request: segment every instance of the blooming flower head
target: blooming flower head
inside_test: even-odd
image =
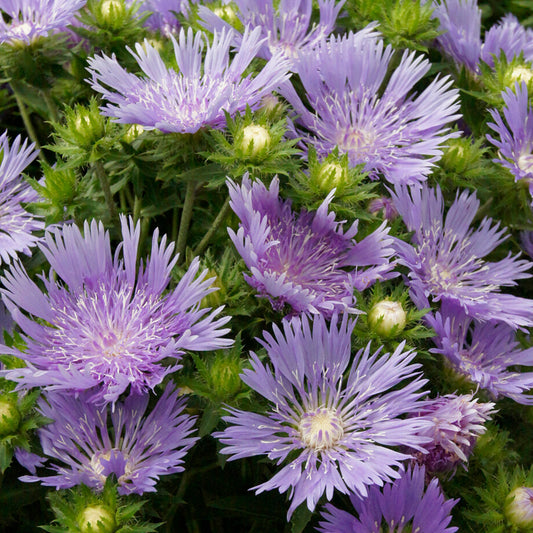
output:
[[[63,489],[84,484],[101,492],[107,479],[111,475],[117,477],[119,494],[142,494],[146,492],[155,492],[155,485],[160,476],[183,471],[183,457],[198,438],[189,436],[193,433],[194,418],[182,413],[185,406],[185,397],[178,398],[178,393],[169,384],[150,413],[146,412],[150,395],[130,394],[124,402],[117,402],[112,410],[109,406],[96,406],[88,400],[87,393],[83,393],[76,399],[63,392],[50,393],[40,400],[39,411],[54,422],[41,428],[38,432],[44,454],[50,459],[60,461],[47,466],[57,473],[51,476],[25,476],[20,479],[27,482],[40,481],[43,485]]]
[[[427,420],[400,417],[417,409],[418,400],[423,393],[418,391],[425,382],[418,373],[419,365],[412,362],[415,354],[412,350],[404,351],[404,342],[392,353],[370,353],[370,344],[351,359],[351,334],[354,324],[344,314],[341,322],[334,314],[329,330],[323,317],[317,314],[312,323],[305,318],[283,321],[283,331],[274,325],[274,334],[265,333],[261,344],[266,348],[272,367],[264,366],[255,354],[251,352],[251,368],[241,375],[244,382],[272,403],[272,408],[263,415],[230,408],[224,419],[229,425],[224,431],[215,434],[225,446],[220,452],[232,456],[230,460],[263,454],[282,468],[270,480],[255,487],[258,493],[276,488],[282,493],[288,491],[291,501],[288,516],[305,500],[311,512],[324,492],[329,500],[335,490],[345,493],[353,492],[360,496],[366,496],[369,485],[379,485],[399,476],[397,470],[409,456],[388,446],[408,445],[418,447],[429,439],[419,435]]]
[[[493,109],[489,110],[494,122],[489,122],[488,126],[498,135],[499,139],[487,134],[487,139],[499,149],[498,158],[494,160],[510,170],[516,180],[525,180],[529,187],[529,191],[533,196],[533,111],[530,104],[527,84],[516,82],[514,91],[510,88],[501,93],[505,104],[503,109],[504,121],[498,110]]]
[[[0,9],[2,13],[0,17],[0,43],[8,42],[12,43],[21,42],[29,44],[37,37],[45,37],[54,32],[64,30],[73,20],[76,12],[85,5],[86,0],[0,0]],[[9,16],[8,21],[4,20],[5,15]]]
[[[420,188],[397,187],[393,197],[397,209],[409,230],[414,232],[412,245],[398,239],[395,243],[400,263],[409,269],[408,282],[412,299],[419,309],[430,307],[429,296],[434,302],[453,303],[471,317],[480,320],[499,320],[515,327],[533,325],[533,307],[530,300],[512,295],[499,293],[500,287],[516,285],[515,280],[530,277],[526,272],[533,264],[510,254],[496,263],[482,259],[506,239],[505,229],[500,230],[498,224],[493,224],[491,218],[484,218],[477,229],[470,227],[480,205],[475,195],[465,191],[458,195],[444,218],[444,202],[440,188],[432,189],[423,184]]]
[[[290,59],[296,59],[302,50],[311,49],[322,39],[326,37],[334,30],[336,20],[345,0],[318,0],[319,14],[319,20],[311,25],[313,6],[313,0],[282,0],[278,3],[271,0],[235,0],[238,10],[236,15],[244,27],[261,27],[261,35],[267,39],[259,52],[262,57],[267,59],[278,53]],[[199,6],[199,13],[205,25],[211,31],[218,30],[231,27],[206,6]]]
[[[329,316],[334,312],[343,310],[354,311],[354,288],[362,290],[377,280],[390,278],[394,264],[389,263],[392,239],[388,237],[388,228],[383,224],[374,232],[359,242],[354,240],[358,227],[357,221],[344,234],[341,222],[335,221],[335,214],[328,211],[328,206],[333,197],[332,192],[315,212],[301,211],[299,215],[291,210],[291,201],[279,199],[279,180],[274,177],[268,190],[260,181],[252,182],[246,174],[240,187],[228,179],[228,184],[231,200],[230,204],[240,220],[240,226],[236,234],[232,229],[228,229],[231,239],[251,272],[251,276],[245,275],[247,282],[259,291],[260,295],[268,297],[274,309],[280,310],[286,305],[290,306],[293,314],[308,313],[323,313]]]
[[[403,473],[402,477],[396,480],[391,484],[386,484],[381,490],[376,486],[370,487],[367,499],[362,499],[355,495],[350,496],[351,503],[358,514],[357,518],[349,513],[336,508],[330,504],[326,505],[322,515],[324,521],[320,522],[318,530],[322,533],[380,533],[386,531],[392,532],[447,533],[453,533],[457,531],[457,527],[448,527],[452,518],[451,510],[459,500],[446,500],[441,490],[437,478],[433,479],[425,490],[425,469],[416,466]]]
[[[23,180],[21,173],[37,156],[38,152],[34,150],[34,144],[27,146],[27,141],[21,142],[21,136],[16,137],[10,148],[6,131],[0,137],[0,155],[2,159],[0,163],[0,263],[9,263],[12,258],[16,258],[19,251],[30,255],[30,247],[34,246],[38,240],[34,233],[44,228],[45,223],[24,209],[21,204],[38,201],[38,194]]]
[[[423,78],[430,68],[430,62],[421,55],[406,51],[383,88],[394,50],[365,31],[342,37],[323,40],[312,50],[302,52],[296,62],[296,68],[306,92],[307,105],[305,105],[290,84],[285,84],[282,91],[297,113],[296,134],[315,147],[320,157],[326,157],[336,146],[342,154],[346,153],[352,166],[362,164],[372,177],[382,174],[391,183],[414,183],[424,180],[442,154],[441,144],[456,134],[448,132],[447,123],[459,117],[458,91],[450,88],[451,80],[447,77],[434,79],[424,91],[417,95],[412,92],[413,86]]]
[[[522,404],[533,405],[533,395],[525,393],[533,388],[533,372],[520,372],[518,366],[533,367],[533,348],[521,349],[514,330],[504,323],[492,321],[480,322],[473,320],[455,307],[444,306],[439,313],[426,315],[426,320],[436,333],[434,341],[438,347],[431,351],[443,354],[453,369],[474,384],[488,391],[493,398],[508,397]]]
[[[533,61],[533,30],[523,27],[514,15],[508,14],[497,24],[491,27],[485,34],[484,42],[481,51],[481,59],[490,66],[494,67],[494,58],[498,59],[503,51],[508,62],[510,62],[516,56],[523,54],[526,61]]]
[[[472,72],[477,72],[482,43],[481,38],[481,10],[478,6],[477,0],[442,0],[433,2],[435,7],[434,16],[440,23],[440,30],[444,32],[436,39],[439,45],[447,55],[451,57],[458,65],[464,65]]]
[[[158,230],[154,232],[150,259],[135,272],[140,228],[122,216],[123,241],[112,257],[109,235],[100,223],[84,224],[84,237],[74,224],[47,232],[44,243],[40,247],[52,267],[48,277],[42,276],[45,293],[33,282],[20,264],[15,264],[2,278],[4,302],[25,335],[26,347],[24,351],[3,347],[4,353],[11,353],[27,362],[27,367],[7,371],[7,378],[20,382],[20,386],[41,386],[47,389],[92,390],[94,402],[114,402],[130,385],[133,391],[140,394],[160,383],[165,375],[175,370],[180,366],[162,366],[161,360],[171,358],[178,362],[184,349],[210,350],[228,346],[232,342],[222,337],[229,329],[220,329],[230,318],[215,319],[221,308],[209,313],[209,309],[198,309],[200,300],[215,289],[210,288],[212,279],[205,280],[207,270],[195,279],[199,266],[197,257],[173,291],[163,294],[170,281],[170,272],[177,259],[172,259],[173,243],[166,247],[166,237],[158,245]]]
[[[489,419],[494,407],[493,403],[480,403],[470,394],[461,395],[449,394],[424,402],[422,409],[415,416],[425,418],[429,421],[431,425],[423,429],[422,433],[432,439],[422,447],[428,452],[426,454],[416,453],[417,461],[425,466],[427,472],[432,474],[455,471],[458,464],[466,463],[479,436],[485,432],[484,422]]]
[[[259,28],[244,33],[241,47],[230,62],[230,48],[235,35],[233,31],[215,33],[211,45],[204,33],[181,30],[177,42],[171,34],[178,71],[167,67],[156,49],[147,41],[135,44],[136,53],[130,50],[146,77],[138,77],[121,67],[115,57],[97,56],[89,59],[91,78],[90,82],[94,90],[101,93],[109,103],[101,109],[105,116],[114,117],[116,122],[140,124],[147,129],[157,128],[163,132],[193,133],[204,127],[220,128],[225,125],[224,110],[231,115],[244,111],[248,105],[253,109],[259,107],[263,96],[269,94],[288,78],[288,62],[277,56],[272,58],[255,77],[242,76],[262,44]],[[204,46],[207,50],[203,59]]]

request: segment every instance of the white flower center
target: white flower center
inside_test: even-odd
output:
[[[527,173],[533,173],[533,154],[522,154],[524,155],[520,155],[517,162],[517,166],[523,171]]]
[[[332,448],[342,437],[344,433],[342,419],[337,415],[336,411],[328,408],[319,408],[312,412],[305,413],[300,421],[298,428],[303,443],[307,446],[316,450],[320,450]]]

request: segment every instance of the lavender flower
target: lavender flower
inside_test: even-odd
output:
[[[45,37],[52,33],[64,30],[73,21],[75,13],[86,4],[86,0],[0,0],[0,9],[2,13],[0,17],[0,43],[8,42],[12,43],[21,42],[29,44],[37,37]],[[6,14],[8,18],[7,22],[4,17]]]
[[[486,429],[484,425],[494,411],[494,403],[480,403],[470,394],[460,395],[450,394],[424,402],[423,407],[415,416],[427,419],[432,424],[421,431],[423,435],[430,437],[431,441],[422,447],[428,452],[426,454],[416,453],[418,463],[424,465],[427,473],[434,474],[445,472],[454,472],[459,464],[466,463],[471,454],[478,437],[484,433]]]
[[[375,178],[381,172],[391,183],[415,183],[424,180],[442,154],[441,144],[459,133],[449,133],[446,124],[459,117],[458,91],[449,87],[452,82],[449,77],[435,78],[422,93],[415,95],[411,92],[415,84],[423,78],[430,68],[430,63],[420,55],[406,51],[388,81],[386,87],[382,89],[394,51],[390,46],[384,47],[383,41],[372,37],[367,31],[321,41],[314,50],[302,52],[296,62],[296,68],[304,87],[309,106],[304,104],[291,85],[285,84],[282,91],[297,113],[296,134],[315,146],[319,156],[325,157],[337,146],[341,153],[347,153],[352,167],[361,164]]]
[[[16,258],[19,252],[30,254],[30,247],[34,246],[39,239],[33,233],[44,229],[44,222],[24,209],[21,204],[38,201],[38,194],[23,180],[21,173],[37,156],[38,152],[34,150],[34,143],[28,146],[26,140],[22,143],[20,135],[16,137],[10,148],[6,131],[0,137],[0,152],[2,159],[0,166],[0,263],[10,263],[11,258]]]
[[[388,447],[408,445],[419,449],[428,439],[419,435],[427,420],[400,417],[417,409],[420,388],[425,382],[417,372],[420,366],[412,363],[415,354],[412,350],[404,351],[404,341],[392,354],[370,353],[370,345],[357,353],[351,363],[351,334],[354,324],[344,313],[341,323],[334,314],[329,330],[322,315],[315,316],[312,325],[306,318],[283,321],[283,331],[274,325],[274,335],[265,332],[262,344],[267,350],[272,367],[264,366],[255,354],[251,353],[251,368],[242,374],[243,381],[273,404],[270,411],[260,414],[229,408],[224,420],[230,425],[223,431],[215,434],[225,446],[220,453],[231,455],[230,460],[263,454],[282,468],[270,480],[255,487],[257,493],[278,488],[281,493],[288,491],[291,501],[288,516],[305,500],[311,512],[324,492],[330,500],[335,489],[345,494],[351,491],[366,497],[368,486],[399,477],[397,470],[408,455]],[[410,382],[398,387],[406,379]]]
[[[288,62],[276,56],[271,59],[255,77],[243,74],[261,46],[260,28],[250,31],[246,31],[242,39],[242,45],[230,64],[230,49],[235,33],[230,31],[215,34],[211,45],[202,31],[194,34],[191,29],[186,33],[182,28],[177,41],[171,36],[179,72],[167,67],[156,49],[147,41],[135,44],[136,53],[128,48],[147,77],[142,78],[128,72],[119,65],[115,57],[104,56],[89,58],[92,87],[110,102],[100,109],[105,116],[114,117],[116,122],[140,124],[148,129],[156,128],[164,132],[193,133],[206,126],[220,128],[225,125],[225,110],[231,115],[245,110],[247,105],[254,109],[260,106],[262,96],[269,94],[288,78]],[[204,47],[206,46],[205,59],[201,60]]]
[[[445,0],[435,3],[434,17],[440,21],[440,30],[445,32],[437,38],[437,42],[446,54],[452,58],[459,66],[464,65],[473,73],[479,70],[478,64],[481,52],[481,11],[477,4],[477,0]]]
[[[379,533],[383,531],[397,532],[406,531],[425,533],[454,533],[459,528],[453,527],[448,527],[451,520],[451,510],[459,500],[446,500],[442,493],[437,479],[433,479],[424,491],[425,470],[416,466],[406,472],[392,484],[385,485],[382,490],[375,486],[371,487],[367,498],[363,500],[355,495],[350,497],[352,504],[358,515],[358,518],[327,503],[322,514],[324,521],[320,522],[318,530],[322,533]]]
[[[198,438],[189,436],[193,433],[194,418],[182,413],[186,400],[168,385],[151,412],[146,414],[149,395],[130,394],[124,402],[117,402],[112,410],[109,406],[96,407],[85,392],[76,399],[65,393],[51,393],[40,400],[39,409],[42,415],[55,421],[37,431],[45,455],[61,462],[48,465],[57,475],[42,477],[33,475],[20,477],[22,481],[31,482],[40,481],[43,485],[63,489],[84,484],[101,492],[108,477],[113,474],[117,479],[119,494],[142,494],[146,492],[155,492],[155,485],[160,476],[183,471],[183,457]],[[112,429],[108,426],[111,418]]]
[[[485,34],[484,43],[481,50],[481,59],[490,66],[494,68],[494,58],[498,59],[503,51],[506,58],[509,63],[516,56],[523,54],[525,61],[533,61],[533,30],[523,27],[514,15],[508,14],[497,24],[491,27]]]
[[[3,347],[4,353],[10,353],[26,361],[27,367],[6,371],[6,378],[19,382],[20,387],[40,386],[47,389],[92,390],[94,402],[114,402],[130,385],[133,391],[140,394],[160,383],[165,375],[178,369],[180,365],[164,366],[161,360],[171,357],[177,364],[184,350],[211,350],[230,345],[231,341],[222,337],[230,330],[220,328],[230,317],[214,319],[222,308],[212,311],[198,306],[201,299],[215,289],[210,287],[212,279],[205,280],[207,270],[195,279],[200,263],[195,259],[175,289],[167,294],[162,294],[170,282],[170,272],[177,259],[172,259],[173,243],[166,247],[166,237],[158,244],[158,230],[154,232],[150,259],[136,271],[136,265],[140,226],[122,216],[123,241],[112,258],[109,236],[101,223],[84,224],[84,237],[76,226],[70,225],[48,232],[40,248],[52,266],[49,277],[43,276],[45,293],[33,282],[20,264],[15,264],[2,280],[4,302],[26,336],[26,348],[23,352],[15,348]]]
[[[533,348],[522,350],[517,342],[515,330],[505,324],[492,321],[482,323],[473,320],[457,309],[444,306],[440,313],[426,316],[429,325],[435,329],[436,335],[434,339],[437,347],[431,351],[443,354],[453,369],[471,382],[488,391],[493,398],[508,397],[522,404],[533,405],[533,395],[525,393],[533,387],[533,372],[520,372],[518,366],[533,366]]]
[[[498,134],[499,140],[487,134],[487,139],[499,149],[498,158],[493,160],[511,171],[516,180],[524,180],[528,183],[530,194],[533,195],[533,111],[529,103],[528,84],[516,82],[513,90],[509,88],[501,94],[504,101],[503,115],[507,124],[505,124],[499,112],[494,109],[489,110],[494,122],[489,122],[488,126]]]
[[[530,300],[512,295],[499,293],[500,287],[516,285],[515,280],[531,277],[526,271],[533,264],[510,254],[497,262],[484,261],[484,257],[506,239],[505,229],[500,230],[498,224],[493,225],[491,218],[484,218],[477,230],[470,227],[480,203],[475,195],[465,191],[458,195],[444,218],[444,202],[440,188],[432,189],[423,184],[420,188],[397,187],[393,198],[397,209],[410,231],[414,231],[413,245],[396,239],[396,247],[400,264],[407,266],[411,297],[419,309],[430,307],[429,295],[434,302],[453,303],[471,317],[480,320],[500,320],[513,327],[533,325],[533,307]]]
[[[313,0],[282,0],[278,3],[271,0],[235,0],[238,10],[236,15],[244,27],[261,27],[261,35],[267,39],[258,54],[267,60],[277,53],[292,60],[296,59],[302,50],[311,50],[334,30],[337,17],[345,1],[327,0],[318,0],[319,14],[318,22],[314,22],[310,29],[313,6]],[[206,6],[199,6],[199,15],[203,20],[205,27],[211,31],[218,31],[232,27],[225,22]]]
[[[293,314],[308,313],[322,313],[330,316],[333,312],[346,310],[352,312],[355,303],[354,288],[362,290],[379,279],[387,279],[395,275],[389,271],[395,266],[389,261],[392,251],[388,230],[383,223],[377,230],[358,242],[354,240],[358,227],[357,221],[343,234],[341,222],[335,222],[335,214],[328,212],[328,206],[333,197],[332,191],[315,213],[302,210],[298,215],[291,210],[291,201],[279,199],[279,180],[274,177],[268,190],[260,181],[252,182],[246,174],[240,187],[228,179],[228,184],[231,200],[230,205],[240,219],[240,226],[236,234],[232,229],[228,229],[231,239],[251,272],[251,276],[245,274],[246,281],[259,291],[260,296],[268,297],[274,309],[280,310],[286,305],[290,306]]]

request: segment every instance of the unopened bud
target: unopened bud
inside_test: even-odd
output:
[[[116,19],[124,16],[126,8],[123,0],[103,0],[99,7],[100,14],[104,22],[112,22]]]
[[[511,492],[507,497],[505,509],[505,514],[510,523],[518,527],[530,529],[533,525],[533,488],[529,487],[518,487]]]
[[[116,529],[116,524],[112,511],[106,506],[98,504],[94,504],[86,507],[79,516],[78,524],[82,533],[113,533]]]
[[[346,179],[347,174],[347,170],[339,163],[334,163],[328,162],[323,164],[319,171],[318,175],[318,179],[323,187],[322,188],[329,191],[333,188],[343,184]]]
[[[250,125],[243,128],[243,137],[240,146],[244,153],[248,156],[253,157],[258,155],[262,151],[270,146],[271,139],[270,132],[265,127],[258,125]]]
[[[388,337],[393,333],[397,334],[403,330],[406,324],[406,314],[400,302],[386,300],[382,300],[373,306],[368,315],[368,322],[372,329],[382,337]]]

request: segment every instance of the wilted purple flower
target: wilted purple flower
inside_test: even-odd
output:
[[[361,291],[379,279],[388,279],[395,274],[390,272],[395,263],[390,263],[392,238],[388,237],[388,229],[384,223],[374,232],[357,243],[354,238],[358,230],[357,221],[344,234],[341,222],[335,221],[335,214],[327,210],[333,195],[332,191],[315,213],[303,210],[298,214],[292,211],[290,200],[280,200],[279,195],[279,180],[274,177],[268,190],[260,181],[252,182],[246,173],[240,187],[229,179],[228,184],[231,200],[230,205],[240,219],[240,226],[236,234],[232,229],[228,229],[231,239],[251,272],[251,276],[245,274],[246,281],[260,292],[261,296],[268,297],[274,309],[280,310],[286,305],[291,307],[292,314],[308,313],[322,313],[329,316],[334,312],[347,310],[354,312],[352,307],[355,303],[354,288]]]
[[[154,31],[159,31],[166,36],[176,32],[181,27],[175,13],[181,13],[185,14],[189,12],[190,3],[195,3],[188,0],[144,0],[138,3],[138,13],[151,12],[144,25]],[[135,0],[125,0],[128,5],[133,4]]]
[[[361,165],[374,177],[381,173],[392,183],[416,183],[425,179],[442,154],[441,144],[458,133],[446,133],[450,129],[445,125],[459,117],[458,91],[450,87],[452,80],[448,77],[434,79],[423,92],[417,95],[412,92],[414,85],[422,79],[430,68],[430,62],[421,55],[406,51],[383,88],[394,50],[389,46],[384,47],[383,41],[368,35],[368,31],[322,41],[313,50],[302,52],[296,62],[296,68],[305,89],[308,106],[304,104],[290,84],[285,84],[281,91],[297,112],[296,134],[315,147],[320,157],[326,157],[336,146],[342,154],[346,153],[352,166]]]
[[[242,46],[230,62],[230,48],[236,32],[228,31],[215,34],[211,43],[201,31],[193,35],[192,29],[180,31],[177,42],[171,34],[178,71],[167,67],[156,49],[147,41],[135,44],[136,53],[128,48],[147,77],[138,77],[121,67],[115,57],[97,56],[89,59],[91,78],[90,82],[93,89],[101,93],[110,103],[100,109],[105,116],[114,117],[116,122],[140,124],[148,129],[156,128],[164,132],[193,133],[206,126],[218,128],[225,126],[225,110],[231,115],[243,111],[249,106],[254,109],[260,106],[262,97],[269,94],[288,78],[288,62],[278,56],[272,58],[255,77],[243,74],[262,45],[260,28],[251,31],[247,30],[242,38]],[[205,59],[202,51],[206,46]]]
[[[384,219],[391,221],[398,217],[398,213],[391,199],[385,196],[381,196],[374,199],[369,203],[368,210],[371,214],[378,215],[376,214],[381,213]]]
[[[146,492],[155,492],[155,485],[160,476],[183,471],[183,457],[198,438],[189,436],[194,432],[194,418],[181,413],[186,405],[184,397],[178,398],[178,392],[169,384],[151,412],[146,414],[149,395],[130,394],[124,402],[117,402],[112,409],[108,406],[95,406],[88,397],[87,393],[83,393],[76,399],[65,393],[50,393],[40,400],[39,409],[42,415],[55,421],[37,430],[44,453],[49,459],[61,461],[47,466],[57,474],[45,477],[33,476],[23,476],[20,480],[28,482],[40,481],[43,485],[63,489],[84,484],[99,491],[103,489],[106,479],[111,475],[117,477],[119,494],[142,494]]]
[[[491,321],[487,322],[479,322],[472,319],[459,310],[444,305],[440,312],[433,315],[426,315],[426,319],[431,327],[435,329],[436,335],[434,339],[437,347],[431,351],[443,354],[454,370],[476,385],[488,391],[493,398],[508,397],[522,404],[533,405],[533,395],[526,394],[533,386],[533,372],[520,372],[518,366],[533,367],[533,348],[521,349],[516,339],[516,332],[510,327],[503,323]]]
[[[166,366],[160,362],[168,357],[178,363],[184,350],[211,350],[230,345],[231,341],[222,337],[230,330],[220,328],[230,317],[214,318],[222,310],[199,309],[200,300],[214,290],[211,286],[212,279],[205,280],[207,270],[195,279],[199,266],[197,257],[173,291],[163,294],[170,281],[170,273],[177,259],[172,259],[173,243],[166,247],[166,236],[158,245],[158,230],[154,232],[150,259],[136,271],[140,226],[122,217],[123,242],[112,257],[109,235],[100,223],[84,224],[84,237],[74,224],[49,231],[40,247],[52,267],[49,276],[42,278],[45,293],[31,280],[21,264],[16,264],[2,277],[4,302],[26,336],[26,350],[3,347],[4,353],[10,353],[26,361],[27,367],[6,371],[6,377],[19,382],[21,387],[41,386],[47,389],[92,390],[94,402],[113,402],[130,386],[135,393],[143,393],[160,383],[165,375],[178,369],[180,365]]]
[[[510,170],[516,180],[525,180],[529,187],[529,191],[533,196],[533,111],[530,104],[527,84],[517,82],[513,91],[510,87],[501,93],[504,101],[503,115],[507,124],[505,124],[498,110],[493,109],[489,110],[494,122],[489,122],[488,126],[498,134],[499,140],[487,134],[487,139],[499,149],[498,158],[494,160]]]
[[[334,30],[336,20],[345,0],[318,0],[319,14],[318,22],[310,23],[313,12],[313,0],[282,0],[278,3],[271,0],[234,0],[238,10],[236,15],[244,27],[261,27],[261,36],[267,38],[258,55],[267,59],[274,55],[279,54],[292,60],[296,59],[302,50],[313,49],[320,40],[328,36]],[[206,6],[199,6],[199,14],[204,22],[205,27],[211,31],[232,28]]]
[[[432,2],[435,7],[433,16],[440,21],[440,31],[445,32],[437,38],[437,42],[444,52],[448,55],[459,65],[464,65],[472,72],[477,72],[481,49],[481,11],[477,4],[477,0],[444,0]]]
[[[283,321],[283,331],[274,325],[274,336],[265,332],[262,344],[267,351],[272,367],[264,366],[255,354],[251,353],[251,369],[245,370],[241,376],[244,382],[272,403],[271,411],[260,414],[229,408],[224,420],[230,425],[223,431],[215,434],[225,446],[220,452],[232,456],[230,460],[263,454],[282,468],[270,480],[255,487],[258,493],[276,488],[282,493],[288,490],[291,501],[288,516],[306,499],[309,510],[314,510],[318,499],[325,493],[328,499],[332,498],[334,490],[366,496],[368,487],[399,477],[397,470],[409,456],[388,447],[408,445],[419,449],[429,439],[419,435],[427,420],[400,417],[416,410],[422,393],[418,391],[425,382],[418,372],[420,365],[411,363],[416,354],[411,350],[405,351],[403,341],[392,354],[370,353],[370,343],[351,360],[351,334],[354,325],[344,313],[341,323],[334,314],[329,330],[322,315],[315,316],[312,324],[306,318]],[[407,378],[409,383],[399,386]]]
[[[321,515],[324,521],[320,522],[318,529],[321,533],[380,533],[384,531],[394,532],[441,533],[454,533],[459,529],[455,527],[448,527],[452,517],[451,510],[459,500],[446,500],[442,493],[437,479],[433,479],[425,490],[425,472],[423,468],[416,466],[409,469],[398,479],[391,484],[386,484],[381,491],[377,486],[370,487],[368,497],[364,500],[355,495],[350,497],[353,506],[357,513],[357,518],[345,511],[339,509],[328,503]]]
[[[44,226],[44,222],[24,209],[21,204],[38,201],[38,193],[22,178],[21,173],[37,156],[38,152],[34,150],[34,144],[27,146],[27,141],[21,142],[21,137],[17,136],[10,147],[6,131],[0,137],[0,155],[2,159],[0,165],[0,263],[9,263],[12,258],[16,258],[19,252],[30,254],[30,247],[34,246],[39,239],[33,233],[42,230]]]
[[[450,394],[423,402],[421,410],[414,415],[428,420],[431,425],[421,430],[422,434],[428,437],[432,440],[423,446],[427,453],[414,453],[419,464],[424,465],[428,474],[434,474],[448,472],[455,472],[457,465],[466,463],[474,447],[478,437],[486,431],[485,423],[494,411],[494,403],[478,403],[477,398],[473,399],[473,394],[459,395]]]
[[[0,0],[0,43],[9,42],[24,42],[28,44],[37,37],[45,37],[52,33],[64,30],[73,20],[76,12],[85,5],[86,0]],[[6,22],[5,15],[9,18]]]
[[[523,27],[514,15],[508,14],[497,24],[492,26],[485,34],[484,43],[481,50],[481,59],[490,66],[494,67],[494,58],[498,59],[503,51],[506,58],[509,63],[515,56],[519,56],[522,53],[526,61],[533,61],[533,30]]]
[[[491,218],[484,218],[476,230],[470,227],[480,204],[475,194],[465,191],[458,195],[444,218],[444,202],[440,188],[432,189],[423,184],[420,188],[396,187],[396,192],[392,194],[397,209],[409,230],[414,231],[413,245],[397,239],[395,245],[400,263],[409,268],[408,281],[411,297],[419,309],[430,307],[429,296],[435,302],[452,303],[461,308],[471,317],[480,320],[497,320],[505,322],[513,327],[533,325],[533,306],[531,300],[500,292],[500,287],[517,285],[515,280],[532,277],[526,272],[533,264],[510,254],[496,263],[482,259],[506,239],[505,229],[499,229],[499,223],[493,224]]]

